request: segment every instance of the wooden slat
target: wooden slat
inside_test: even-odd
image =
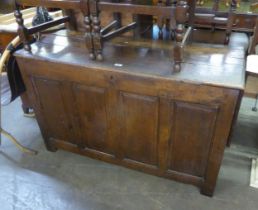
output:
[[[44,0],[17,0],[17,3],[21,5],[30,6],[41,6],[54,8],[69,9],[80,9],[80,1],[78,0]]]
[[[165,17],[169,18],[175,11],[175,7],[171,6],[160,6],[142,5],[138,5],[130,4],[118,3],[100,2],[99,5],[99,9],[111,12],[117,12],[134,14],[149,15],[151,15]]]
[[[103,36],[103,40],[105,40],[105,41],[116,37],[117,36],[129,31],[130,30],[134,29],[136,26],[136,22],[134,22],[126,26],[124,26],[118,29],[107,34]]]
[[[69,21],[69,17],[65,16],[67,17],[62,17],[58,19],[48,22],[35,26],[29,29],[28,30],[29,34],[33,34],[38,32],[41,31],[45,30],[54,26],[64,23]]]
[[[117,26],[118,22],[118,20],[117,22],[116,20],[112,22],[103,28],[101,30],[102,35],[106,34],[111,31]]]

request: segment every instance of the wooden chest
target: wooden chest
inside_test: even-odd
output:
[[[200,45],[192,45],[186,49],[184,62],[180,73],[171,74],[171,68],[169,52],[170,47],[169,43],[126,40],[120,39],[106,45],[104,49],[105,62],[96,62],[89,60],[81,36],[70,37],[65,34],[49,35],[36,44],[32,44],[32,54],[20,49],[16,54],[19,65],[35,110],[38,122],[48,150],[62,149],[145,172],[199,186],[203,194],[212,195],[214,190],[224,150],[231,128],[244,85],[244,51],[240,48],[227,48],[222,46]]]

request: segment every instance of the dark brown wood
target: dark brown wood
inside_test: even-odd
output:
[[[256,23],[256,24],[254,28],[253,35],[251,38],[250,43],[249,55],[250,54],[255,54],[255,48],[258,44],[258,18],[257,16]]]
[[[229,42],[230,35],[233,28],[235,14],[236,6],[236,2],[233,0],[229,8],[229,12],[222,16],[218,14],[219,6],[219,0],[214,0],[213,3],[212,9],[210,9],[195,11],[194,21],[194,26],[198,28],[207,28],[211,29],[211,33],[213,33],[215,29],[225,29],[225,35],[224,44],[228,44]],[[193,0],[189,0],[190,2]]]
[[[21,41],[22,41],[24,45],[24,49],[28,51],[32,50],[31,49],[29,41],[30,38],[29,37],[28,29],[24,26],[24,19],[23,21],[22,13],[20,11],[20,6],[16,4],[16,9],[14,13],[14,15],[16,19],[16,21],[18,25],[18,34],[21,39]]]
[[[29,114],[31,113],[30,110],[33,110],[32,103],[31,103],[27,94],[27,92],[25,92],[19,97],[21,97],[22,105],[22,107],[24,114]]]
[[[63,13],[64,15],[69,17],[69,22],[66,23],[67,28],[70,30],[74,31],[78,31],[78,26],[77,22],[76,15],[75,11],[71,9],[65,9],[67,10],[63,10]]]
[[[92,30],[93,44],[96,58],[98,61],[102,61],[103,59],[102,52],[103,42],[101,32],[100,20],[99,15],[100,12],[99,7],[99,0],[89,0],[89,8],[92,20]]]
[[[86,46],[89,52],[89,56],[93,61],[96,58],[94,50],[93,40],[92,33],[92,27],[91,23],[92,23],[90,16],[89,4],[89,0],[80,0],[81,10],[84,16],[84,20],[85,34],[85,40]]]
[[[232,31],[234,19],[235,14],[236,10],[236,6],[237,6],[236,0],[231,0],[231,4],[228,14],[226,26],[226,39],[224,40],[224,44],[228,44],[230,40],[230,36]]]
[[[62,24],[68,22],[70,18],[67,16],[65,17],[63,17],[55,19],[55,20],[40,24],[27,29],[27,33],[30,35],[34,34],[38,32],[43,31],[54,26]]]
[[[181,64],[182,60],[183,48],[185,46],[181,45],[181,44],[184,38],[185,28],[185,24],[188,19],[187,15],[188,9],[187,3],[184,1],[179,1],[177,4],[175,13],[176,27],[176,45],[174,48],[173,56],[174,58],[174,68],[173,68],[175,72],[179,72],[181,69]],[[189,33],[188,34],[189,36]]]
[[[258,15],[253,13],[254,14],[235,13],[233,17],[233,24],[232,29],[233,31],[244,32],[252,32]],[[194,25],[196,27],[206,28],[210,29],[211,27],[211,25],[207,23],[203,18],[202,20],[196,21]],[[222,12],[218,12],[217,15],[223,19],[225,20],[226,19],[228,15],[228,13]],[[216,30],[217,29],[221,29],[226,30],[226,25],[224,24],[218,24],[214,26]],[[205,11],[196,9],[197,12],[198,10],[198,16],[203,13],[209,11],[203,10]],[[214,15],[210,14],[208,15],[207,16],[208,20]],[[224,21],[224,22],[225,23],[227,21]]]
[[[29,6],[39,6],[39,5],[50,8],[54,8],[71,9],[80,9],[80,0],[16,0],[16,3],[20,5]]]
[[[108,33],[114,29],[114,28],[118,28],[116,27],[118,23],[115,19],[114,21],[109,24],[103,28],[101,29],[101,33],[104,35]]]
[[[18,25],[18,34],[24,46],[24,49],[29,52],[31,51],[30,43],[31,37],[30,35],[43,31],[54,26],[60,25],[60,24],[68,22],[70,18],[68,16],[59,18],[55,20],[50,21],[46,23],[41,24],[36,26],[34,26],[28,29],[24,24],[24,22],[21,11],[20,10],[20,6],[17,1],[15,4],[15,10],[14,15],[16,19],[16,21]]]
[[[1,33],[0,36],[0,52],[4,52],[3,51],[7,46],[17,35],[18,34],[5,32],[0,32]]]
[[[152,42],[131,40],[127,45],[123,39],[107,43],[102,54],[107,58],[102,62],[97,63],[82,55],[86,47],[82,45],[83,39],[68,37],[61,33],[58,35],[49,35],[31,46],[34,54],[27,53],[22,50],[15,53],[31,100],[47,147],[51,151],[62,149],[117,164],[148,173],[192,184],[200,187],[203,194],[211,196],[214,191],[224,150],[230,131],[233,118],[241,92],[244,87],[244,52],[238,48],[217,47],[213,45],[194,45],[186,47],[185,52],[186,56],[181,72],[175,75],[170,74],[170,60],[163,57],[169,52],[170,46],[166,43],[156,41],[155,47]],[[218,54],[222,57],[218,60],[212,61]],[[144,45],[145,53],[138,47]]]
[[[114,38],[122,34],[135,28],[136,28],[137,24],[138,23],[134,22],[126,26],[124,26],[118,29],[107,34],[103,35],[103,41],[106,41]]]
[[[257,12],[256,14],[255,12],[255,8],[251,5],[250,9],[254,11],[253,13],[247,13],[239,12],[239,11],[234,12],[233,18],[233,23],[232,30],[236,31],[245,32],[252,32],[256,19],[258,16]],[[214,16],[214,11],[213,9],[202,6],[203,7],[197,7],[195,10],[197,14],[213,14]],[[216,16],[219,17],[224,18],[228,18],[230,11],[227,11],[229,12],[217,10],[219,11],[215,11]],[[196,22],[201,22],[201,24],[198,23],[194,23],[196,27],[200,27],[211,28],[211,25],[207,24],[204,19]],[[237,1],[232,1],[231,7],[229,7],[235,11],[236,7]],[[224,24],[222,25],[216,25],[212,27],[214,27],[220,29],[226,29],[226,25]],[[188,3],[190,4],[195,0],[188,0]]]
[[[182,0],[172,5],[169,3],[163,4],[162,2],[157,5],[145,5],[130,3],[121,3],[120,1],[112,2],[104,2],[97,0],[68,0],[58,1],[58,2],[49,0],[37,1],[34,2],[30,0],[19,0],[17,3],[17,12],[19,4],[32,5],[39,5],[49,7],[51,6],[66,9],[76,9],[80,8],[84,16],[84,25],[86,30],[85,35],[85,40],[89,53],[89,57],[94,60],[102,61],[104,59],[102,55],[103,42],[114,38],[135,28],[136,23],[131,23],[126,26],[117,27],[121,24],[121,14],[124,13],[129,14],[133,16],[138,15],[146,15],[157,16],[158,23],[160,28],[163,26],[163,21],[170,22],[171,28],[169,29],[175,31],[176,35],[175,42],[173,49],[173,61],[174,65],[171,72],[179,72],[181,68],[181,64],[183,59],[183,50],[186,42],[182,43],[182,40],[187,40],[191,31],[189,29],[186,38],[185,35],[185,30],[186,24],[190,17],[193,17],[193,14],[189,14],[189,12],[194,13],[194,9],[189,9],[187,2]],[[117,19],[116,30],[112,31],[108,34],[102,34],[101,26],[100,13],[102,11],[113,13],[113,16]],[[46,24],[28,29],[23,25],[21,16],[17,16],[17,21],[20,25],[20,35],[26,38],[21,39],[24,41],[26,47],[31,47],[25,42],[28,42],[27,34],[34,33],[46,28],[55,22],[46,23]],[[111,30],[113,21],[104,31]],[[192,28],[192,21],[188,21],[191,30]],[[71,20],[74,20],[74,14],[71,14]],[[190,4],[195,6],[195,1],[194,4]]]
[[[237,103],[236,108],[234,114],[234,116],[232,122],[231,129],[227,143],[227,147],[230,147],[231,145],[233,135],[234,131],[237,121],[240,108],[243,96],[246,90],[242,91],[244,90],[240,91],[240,94],[239,94]]]
[[[141,5],[129,4],[121,3],[101,2],[99,4],[99,9],[105,11],[117,12],[124,13],[136,14],[147,15],[151,15],[158,16],[166,18],[170,18],[173,13],[175,13],[175,9],[177,9],[173,6],[161,6]]]
[[[175,72],[179,72],[181,68],[182,56],[183,52],[184,44],[180,44],[184,38],[185,24],[188,19],[188,10],[189,8],[186,1],[181,1],[177,2],[176,7],[172,6],[162,6],[160,3],[156,6],[143,5],[139,5],[120,3],[101,2],[94,0],[92,0],[90,4],[90,12],[92,13],[93,21],[93,29],[94,45],[93,43],[95,49],[97,45],[96,51],[99,56],[99,60],[103,60],[102,51],[102,45],[104,41],[109,39],[114,38],[121,34],[126,32],[131,29],[135,29],[136,23],[132,23],[127,26],[122,27],[108,34],[103,36],[100,32],[100,21],[98,17],[100,11],[107,11],[115,13],[119,12],[122,13],[127,13],[141,15],[157,15],[158,22],[160,27],[162,27],[162,22],[163,18],[174,18],[177,24],[176,33],[176,43],[173,49],[173,60],[174,64],[173,71]]]
[[[254,14],[242,14],[237,13],[234,17],[233,28],[234,31],[247,32],[252,32],[256,22],[257,17],[258,19],[258,14],[252,13]]]

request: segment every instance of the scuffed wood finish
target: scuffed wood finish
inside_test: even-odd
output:
[[[122,132],[123,144],[122,142],[123,159],[131,160],[150,165],[158,166],[158,124],[158,97],[149,96],[125,92],[121,92],[121,105],[122,113],[123,117],[121,122],[122,124]]]
[[[186,102],[177,102],[171,101],[171,123],[173,126],[171,133],[172,133],[170,144],[169,155],[169,170],[177,171],[199,177],[204,177],[207,164],[207,160],[209,155],[209,149],[212,143],[216,120],[218,113],[218,106],[214,106],[197,104]],[[178,152],[173,152],[176,150]]]
[[[161,44],[155,48],[150,49],[152,44],[148,42],[136,43],[131,42],[129,46],[121,46],[121,42],[115,42],[105,47],[104,54],[109,55],[108,60],[98,64],[91,60],[81,53],[85,49],[78,38],[67,37],[60,35],[49,35],[37,43],[32,45],[32,54],[27,53],[22,50],[15,53],[31,100],[47,147],[51,151],[62,149],[145,172],[198,186],[203,194],[211,196],[214,191],[219,170],[240,93],[243,86],[242,81],[244,74],[241,78],[225,77],[228,71],[233,75],[244,71],[240,69],[244,61],[243,56],[239,49],[220,48],[215,50],[203,45],[191,46],[185,52],[204,52],[199,54],[187,54],[183,70],[178,74],[170,75],[168,61],[159,58],[159,48],[165,53],[167,45]],[[211,58],[216,53],[226,57],[221,64],[213,62]],[[213,73],[213,83],[205,81],[204,70]],[[113,67],[118,54],[126,59],[121,59],[123,67]],[[188,71],[199,75],[198,82],[193,76],[191,80],[186,77]],[[219,76],[224,78],[224,82],[216,82],[215,73]],[[139,48],[142,44],[145,43],[145,48]],[[206,61],[204,54],[210,56]],[[152,53],[148,54],[147,45]],[[143,58],[147,63],[140,62]]]
[[[107,89],[98,87],[82,85],[78,84],[73,84],[73,92],[75,99],[75,108],[79,117],[79,123],[81,132],[80,133],[80,147],[85,148],[93,149],[94,150],[98,150],[109,154],[113,154],[114,152],[112,141],[109,137],[109,133],[108,126],[111,120],[107,110],[108,110],[109,106],[108,102]]]

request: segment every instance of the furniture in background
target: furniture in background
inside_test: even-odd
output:
[[[253,35],[250,38],[250,45],[247,58],[247,66],[246,71],[247,75],[247,79],[245,91],[245,96],[255,98],[255,102],[253,107],[252,108],[253,111],[257,111],[258,93],[258,73],[257,69],[258,63],[258,17],[257,17],[255,26],[253,31]],[[258,3],[255,3],[250,6],[250,10],[253,11],[257,11],[258,9]]]
[[[232,31],[244,32],[248,33],[253,31],[255,24],[256,19],[258,16],[257,12],[250,10],[250,5],[252,9],[257,4],[254,0],[242,1],[239,8],[237,5],[238,1],[236,0],[229,0],[229,6],[225,8],[224,1],[225,0],[207,0],[205,4],[201,6],[199,4],[196,9],[197,13],[204,14],[211,13],[215,13],[217,17],[225,18],[229,16],[230,10],[229,11],[230,6],[233,6],[234,10],[235,10],[233,20],[233,26]],[[221,25],[219,28],[224,29],[227,27]],[[241,4],[243,4],[246,6],[242,7],[241,8]],[[210,6],[211,5],[219,5],[214,7]]]
[[[257,17],[256,27],[255,27],[253,36],[251,40],[250,53],[251,54],[247,56],[247,63],[246,67],[247,79],[245,91],[245,95],[249,97],[255,98],[255,103],[252,109],[253,111],[257,111],[258,91],[258,19]],[[257,188],[258,188],[258,158],[254,159],[252,159],[252,164],[250,180],[250,186]],[[258,4],[257,3],[257,7],[252,7],[254,8],[258,8]]]
[[[249,50],[247,47],[246,53],[250,55],[247,56],[246,69],[246,74],[245,72],[246,79],[246,83],[244,92],[244,96],[252,98],[256,99],[255,100],[254,105],[252,108],[253,111],[257,111],[257,107],[258,87],[258,79],[256,73],[257,75],[257,68],[258,62],[257,64],[258,58],[256,54],[255,56],[255,49],[258,43],[258,18],[257,18],[255,27],[252,29],[253,34],[250,39],[249,44]],[[227,146],[231,146],[231,136],[228,140]],[[234,130],[233,126],[232,128],[230,137],[232,134]],[[240,106],[241,101],[239,101],[238,106],[239,110]],[[237,120],[237,116],[236,114],[234,121],[236,122]]]
[[[258,92],[258,54],[253,54],[255,55],[248,55],[247,58],[247,63],[246,68],[247,78],[245,92],[245,96],[250,97],[255,99],[255,102],[253,107],[252,108],[253,111],[257,111]]]
[[[251,4],[250,8],[252,12],[253,11],[254,11],[258,9],[258,2],[256,3]]]
[[[251,38],[250,43],[249,54],[258,54],[258,16],[256,19],[256,23],[253,30],[253,36]],[[255,11],[258,10],[258,2],[257,4],[253,4],[251,8],[253,10],[251,11]]]
[[[258,91],[258,17],[256,21],[256,26],[255,26],[253,35],[250,40],[250,43],[249,54],[247,57],[247,63],[246,67],[247,79],[245,91],[245,95],[249,97],[255,98],[255,103],[252,109],[253,111],[257,111]]]
[[[233,0],[229,7],[228,12],[223,16],[222,17],[219,13],[218,15],[220,1],[218,0],[214,0],[213,3],[212,8],[208,8],[204,10],[200,10],[200,8],[196,8],[198,9],[192,7],[195,11],[193,19],[195,29],[193,38],[195,41],[204,42],[211,42],[221,44],[228,44],[232,29],[235,15],[236,7],[236,2],[237,1]],[[189,2],[195,2],[195,0],[189,0]]]

